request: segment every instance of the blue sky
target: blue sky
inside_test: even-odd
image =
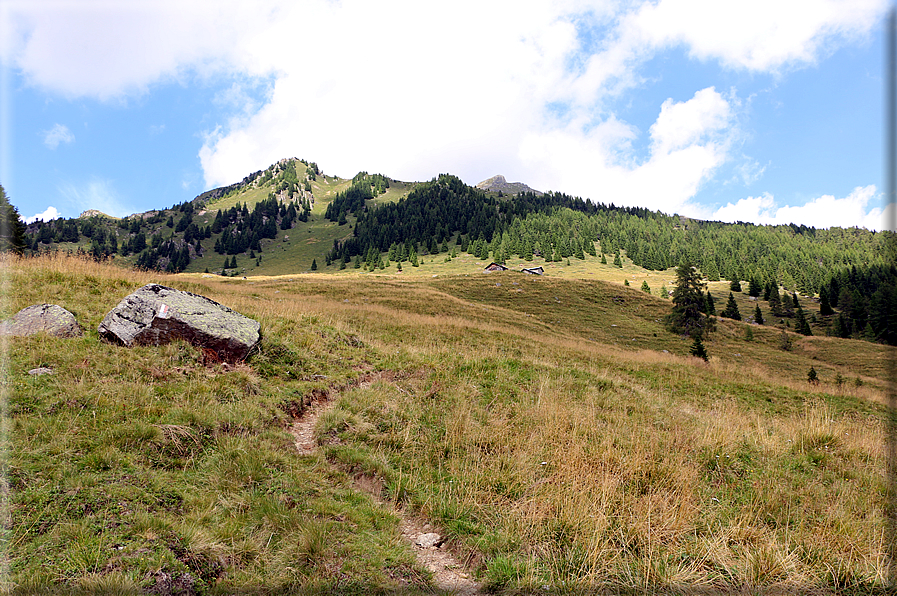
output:
[[[426,3],[392,0],[374,3],[357,0],[173,1],[7,0],[0,4],[0,182],[23,217],[74,217],[89,208],[120,216],[187,201],[207,189],[231,183],[286,156],[314,160],[327,173],[349,178],[362,169],[406,180],[427,180],[442,172],[454,173],[471,185],[498,173],[542,190],[557,190],[608,203],[640,206],[704,219],[883,228],[883,26],[888,0],[712,1],[708,0],[493,2]]]

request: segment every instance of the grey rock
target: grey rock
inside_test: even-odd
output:
[[[425,549],[439,546],[442,542],[440,535],[436,533],[426,533],[418,536],[416,540],[415,539],[415,544]]]
[[[496,192],[500,191],[505,194],[517,194],[525,192],[531,192],[540,197],[543,193],[531,188],[526,184],[518,182],[508,182],[503,175],[496,175],[477,184],[477,188],[488,191]]]
[[[136,345],[161,345],[179,338],[207,351],[211,351],[222,361],[232,362],[243,360],[261,339],[259,323],[206,297],[156,284],[148,284],[126,297],[104,317],[98,328],[98,333],[109,341],[130,347]]]
[[[48,367],[39,367],[29,370],[28,373],[30,375],[35,375],[39,376],[42,375],[53,374],[53,370]]]
[[[9,320],[0,323],[0,334],[15,336],[28,336],[40,333],[45,333],[53,336],[67,338],[76,337],[82,335],[83,331],[72,313],[57,305],[43,304],[29,306],[20,311]]]

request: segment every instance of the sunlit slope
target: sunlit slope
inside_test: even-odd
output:
[[[74,311],[88,332],[82,340],[10,339],[7,445],[11,506],[11,580],[25,591],[52,586],[149,590],[162,572],[176,579],[190,573],[200,594],[268,588],[342,593],[423,588],[426,580],[397,539],[396,517],[352,487],[352,477],[378,478],[386,497],[431,520],[462,552],[491,590],[630,589],[787,590],[827,594],[885,586],[883,405],[884,358],[893,358],[893,349],[866,342],[826,338],[799,339],[788,353],[776,346],[778,330],[754,328],[754,340],[746,341],[743,323],[721,321],[707,343],[710,362],[686,356],[691,343],[665,331],[661,322],[670,302],[618,284],[506,273],[451,276],[302,275],[249,279],[140,273],[84,261],[44,258],[7,262],[11,291],[2,315],[37,302],[54,302]],[[203,366],[201,353],[183,344],[130,350],[102,343],[94,330],[101,319],[126,293],[150,280],[200,293],[261,321],[264,339],[259,351],[243,367]],[[331,395],[331,409],[318,421],[318,456],[296,454],[287,427],[312,398]],[[37,365],[54,368],[53,376],[27,375]],[[806,382],[811,365],[823,382]]]

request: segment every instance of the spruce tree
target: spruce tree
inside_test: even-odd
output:
[[[709,290],[706,293],[705,306],[705,310],[706,314],[711,315],[716,315],[715,302]]]
[[[699,338],[713,329],[713,321],[702,312],[705,303],[703,293],[703,285],[700,275],[690,262],[686,261],[678,266],[676,272],[676,287],[673,293],[673,311],[665,318],[669,330],[675,333]]]
[[[26,228],[19,215],[17,208],[10,203],[4,189],[0,185],[0,251],[9,251],[21,254],[26,247],[25,234]]]
[[[749,282],[748,292],[749,296],[754,297],[759,297],[763,290],[759,282],[756,277],[752,276]]]
[[[742,290],[741,284],[739,280],[735,279],[730,282],[730,291],[733,292],[741,292]]]
[[[316,261],[317,260],[313,258],[313,260],[311,266],[311,271],[316,271],[318,267]]]
[[[804,312],[799,305],[796,308],[796,317],[795,330],[800,334],[808,336],[813,335],[809,325]]]
[[[651,294],[651,290],[646,280],[644,280],[640,289],[644,292],[648,294]]]
[[[762,325],[764,324],[764,319],[759,304],[755,307],[754,319],[757,324]]]
[[[622,260],[621,259],[619,251],[615,256],[613,263],[616,267],[622,268],[623,266]]]
[[[734,299],[734,295],[730,292],[726,308],[719,314],[723,317],[730,318],[736,320],[742,320],[737,304]]]
[[[772,315],[775,317],[781,317],[785,315],[782,306],[781,300],[777,286],[773,286],[771,289],[768,301]]]
[[[606,254],[602,253],[601,258],[601,264],[607,265],[607,260],[605,255]]]
[[[830,303],[829,296],[827,289],[823,286],[820,290],[820,316],[830,316],[834,314],[834,311]]]
[[[708,355],[705,346],[704,346],[700,336],[695,336],[690,352],[691,355],[701,358],[705,361],[708,361]]]
[[[808,383],[815,385],[819,383],[818,375],[814,367],[811,366],[808,372]]]

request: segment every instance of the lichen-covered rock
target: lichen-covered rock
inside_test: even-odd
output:
[[[61,306],[49,304],[31,305],[20,311],[9,320],[0,323],[0,334],[15,336],[27,336],[39,333],[45,333],[49,335],[66,338],[81,336],[83,331],[73,314]]]
[[[116,308],[108,313],[98,327],[99,334],[107,340],[127,346],[142,345],[160,345],[178,339],[182,339],[206,351],[212,351],[221,361],[234,362],[244,359],[250,351],[260,340],[260,323],[203,296],[155,284],[148,284],[123,299]]]

